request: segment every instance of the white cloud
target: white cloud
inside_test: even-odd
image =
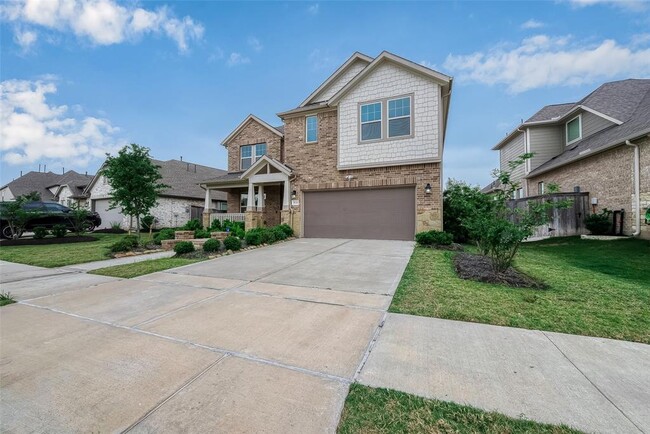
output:
[[[0,83],[0,148],[3,160],[9,164],[16,165],[53,160],[67,161],[67,165],[84,166],[93,160],[103,159],[106,152],[115,152],[118,147],[116,136],[119,130],[107,120],[89,116],[83,117],[74,117],[69,115],[67,106],[56,106],[47,102],[48,95],[55,94],[57,90],[56,85],[50,81],[7,80]],[[79,112],[79,108],[75,106],[74,112]]]
[[[32,47],[36,42],[38,38],[36,32],[29,30],[24,30],[17,28],[14,31],[14,42],[20,46],[22,51],[25,53],[31,50]]]
[[[597,5],[604,5],[613,6],[622,9],[633,11],[642,11],[648,9],[648,4],[647,0],[568,0],[569,3],[576,8],[580,8]]]
[[[319,3],[314,3],[308,7],[307,12],[312,15],[317,15],[319,12],[319,7],[320,9]]]
[[[255,37],[252,36],[248,38],[248,44],[254,51],[258,52],[262,50],[263,46],[259,40]]]
[[[544,27],[546,25],[542,22],[534,19],[530,19],[525,22],[521,24],[520,28],[523,29],[536,29]]]
[[[641,77],[650,75],[650,47],[625,47],[612,40],[606,40],[594,45],[582,45],[572,42],[570,37],[550,37],[546,35],[538,35],[523,40],[519,46],[512,48],[501,46],[485,52],[477,52],[467,55],[448,55],[444,65],[446,69],[458,75],[459,80],[477,82],[491,85],[498,84],[507,85],[510,92],[517,93],[540,87],[576,85],[620,77]]]
[[[233,66],[250,63],[250,59],[237,52],[232,52],[229,57],[227,61],[227,65],[232,67]]]
[[[154,10],[119,5],[115,0],[21,0],[16,2],[3,4],[0,8],[0,16],[3,20],[32,27],[31,33],[37,29],[72,33],[79,38],[87,40],[96,45],[109,45],[135,40],[147,33],[164,34],[175,42],[182,53],[188,50],[190,41],[196,41],[202,38],[204,30],[203,26],[187,16],[180,19],[175,17],[168,8],[164,6]]]

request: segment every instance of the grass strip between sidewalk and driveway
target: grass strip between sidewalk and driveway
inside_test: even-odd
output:
[[[568,427],[544,424],[522,419],[517,419],[493,412],[487,412],[471,407],[443,401],[427,399],[394,390],[367,387],[356,383],[351,385],[345,404],[337,432],[341,434],[362,433],[490,433],[498,434],[505,433],[544,433],[557,434],[580,433]]]
[[[517,269],[548,285],[548,289],[524,289],[460,279],[456,274],[452,263],[454,252],[416,247],[397,289],[389,311],[398,313],[474,322],[650,343],[650,268],[647,261],[650,256],[650,242],[637,239],[606,241],[584,240],[573,237],[551,239],[523,244],[515,263]]]
[[[165,258],[149,260],[97,269],[89,272],[89,274],[94,274],[112,277],[123,278],[131,278],[169,269],[191,264],[205,260],[201,258],[179,258],[173,257],[171,258]]]

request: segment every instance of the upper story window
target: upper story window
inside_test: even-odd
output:
[[[240,166],[241,170],[246,170],[251,167],[253,163],[263,156],[266,155],[267,147],[265,143],[260,144],[240,146],[240,159],[241,161]]]
[[[388,100],[388,137],[410,136],[411,132],[411,97],[405,97],[403,98]]]
[[[361,140],[363,141],[381,139],[382,137],[382,102],[377,102],[375,103],[365,104],[361,105],[360,115],[361,125]]]
[[[318,141],[318,119],[316,115],[306,116],[306,133],[305,135],[307,143],[314,143]]]
[[[572,143],[581,139],[582,137],[581,120],[581,116],[580,114],[566,123],[566,144],[568,145]]]

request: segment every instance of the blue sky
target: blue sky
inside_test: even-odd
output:
[[[54,171],[66,169],[94,172],[103,160],[103,155],[131,142],[150,147],[154,157],[161,159],[179,158],[225,169],[226,153],[220,142],[251,112],[275,125],[281,124],[275,113],[295,107],[356,50],[375,57],[384,49],[450,75],[455,79],[445,152],[444,175],[479,185],[489,182],[491,169],[498,165],[498,154],[489,149],[517,124],[545,104],[576,101],[607,80],[650,77],[650,3],[630,1],[571,0],[552,2],[360,2],[117,2],[113,0],[32,0],[1,4],[0,77],[2,84],[0,144],[0,183],[6,183],[23,172],[38,169],[39,163]]]

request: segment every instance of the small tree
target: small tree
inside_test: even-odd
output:
[[[89,212],[87,208],[76,203],[71,208],[71,210],[68,214],[68,218],[70,222],[73,231],[77,236],[81,236],[85,232],[88,230],[89,224],[88,218],[89,216]]]
[[[120,206],[123,213],[136,218],[136,233],[140,238],[141,217],[147,215],[151,209],[156,205],[159,194],[168,186],[159,182],[162,178],[158,167],[153,163],[149,154],[149,149],[136,144],[132,144],[121,149],[116,156],[107,155],[107,159],[101,171],[106,178],[112,189],[112,197],[110,203],[110,210]]]
[[[17,196],[14,201],[5,203],[3,211],[3,216],[6,220],[10,231],[11,239],[18,239],[23,232],[30,217],[31,213],[23,209],[23,204],[30,201],[22,196]],[[9,234],[5,234],[7,237]]]
[[[501,186],[492,197],[486,210],[464,219],[462,223],[468,230],[470,237],[475,240],[481,253],[490,257],[495,274],[503,273],[511,266],[515,256],[522,242],[533,234],[535,228],[549,221],[549,211],[555,208],[567,208],[572,201],[560,201],[554,202],[548,199],[548,195],[559,191],[559,187],[555,184],[549,184],[546,189],[546,197],[538,202],[528,201],[526,208],[510,207],[509,203],[520,185],[511,179],[511,171],[523,163],[534,155],[529,153],[522,155],[513,161],[509,162],[510,171],[495,170],[493,174]]]
[[[41,201],[41,197],[40,193],[36,191],[33,191],[29,193],[22,196],[25,202],[40,201]]]

